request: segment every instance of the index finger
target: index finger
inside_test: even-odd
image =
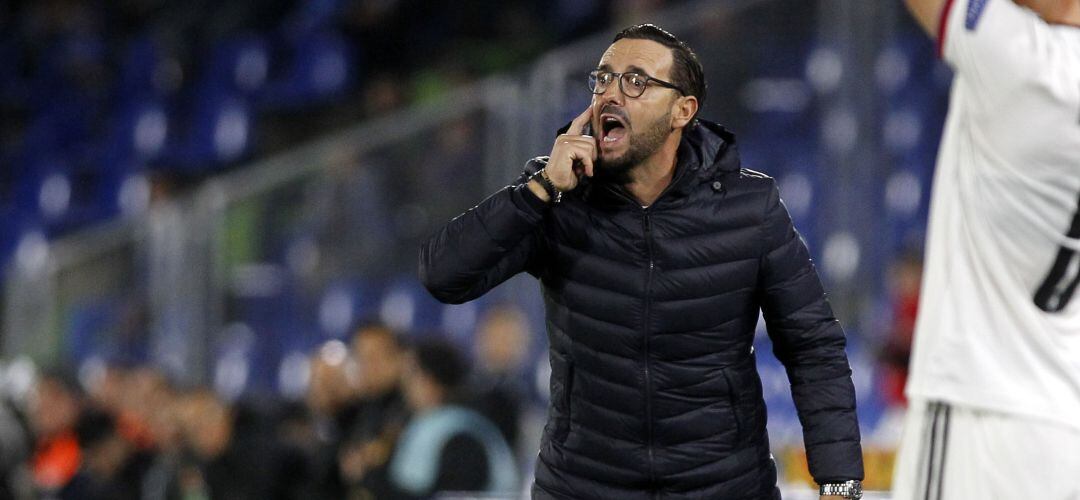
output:
[[[572,134],[587,135],[584,129],[585,125],[590,123],[593,115],[593,104],[590,104],[586,109],[571,122],[568,132]]]

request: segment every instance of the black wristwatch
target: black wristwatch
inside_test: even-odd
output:
[[[851,480],[839,483],[829,483],[821,484],[819,488],[819,496],[841,496],[846,499],[853,500],[857,500],[862,498],[862,483],[858,480]]]
[[[548,195],[553,203],[559,203],[561,200],[562,192],[557,189],[546,173],[546,167],[540,169],[529,178],[529,180],[536,180],[542,187]]]

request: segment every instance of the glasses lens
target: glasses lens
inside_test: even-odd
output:
[[[599,88],[598,79],[598,71],[594,71],[589,73],[588,78],[588,86],[589,90],[593,93],[602,93],[602,91],[598,92],[597,89]]]
[[[622,75],[621,82],[623,92],[630,97],[640,97],[643,93],[647,85],[647,81],[646,77],[632,73],[627,73]]]

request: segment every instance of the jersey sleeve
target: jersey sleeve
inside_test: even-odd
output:
[[[973,86],[973,90],[991,93],[1003,93],[1036,74],[1048,52],[1046,48],[1050,34],[1050,27],[1033,12],[1016,4],[1011,0],[948,0],[943,13],[938,39],[940,56],[961,76]]]

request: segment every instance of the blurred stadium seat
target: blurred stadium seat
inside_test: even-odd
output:
[[[163,99],[169,97],[178,89],[183,77],[178,62],[171,58],[162,48],[160,43],[152,33],[145,33],[134,37],[128,41],[120,60],[117,90],[118,97],[122,100],[149,99]]]
[[[271,62],[270,46],[263,37],[253,34],[246,34],[233,37],[220,41],[212,48],[208,64],[203,69],[197,92],[203,95],[222,94],[248,96],[260,92],[266,82]]]
[[[274,66],[269,81],[257,97],[260,110],[292,110],[328,102],[343,95],[362,74],[362,62],[358,56],[356,48],[352,46],[339,34],[328,31],[305,34],[278,49],[282,54],[277,57],[282,63]]]
[[[162,157],[154,168],[192,175],[201,175],[220,170],[229,164],[245,158],[252,146],[254,120],[250,112],[250,108],[240,96],[231,94],[208,94],[195,96],[188,101],[183,117],[175,116],[168,126],[169,140]]]
[[[379,313],[381,295],[377,286],[362,280],[352,280],[334,283],[327,287],[323,294],[318,306],[318,323],[322,332],[327,338],[346,339],[352,333],[351,329],[361,322],[376,318]]]
[[[100,143],[100,152],[95,166],[104,171],[119,171],[131,169],[137,169],[146,164],[156,162],[165,150],[166,141],[169,136],[169,122],[166,105],[163,101],[152,98],[131,98],[128,102],[118,107],[111,118],[107,133]]]

